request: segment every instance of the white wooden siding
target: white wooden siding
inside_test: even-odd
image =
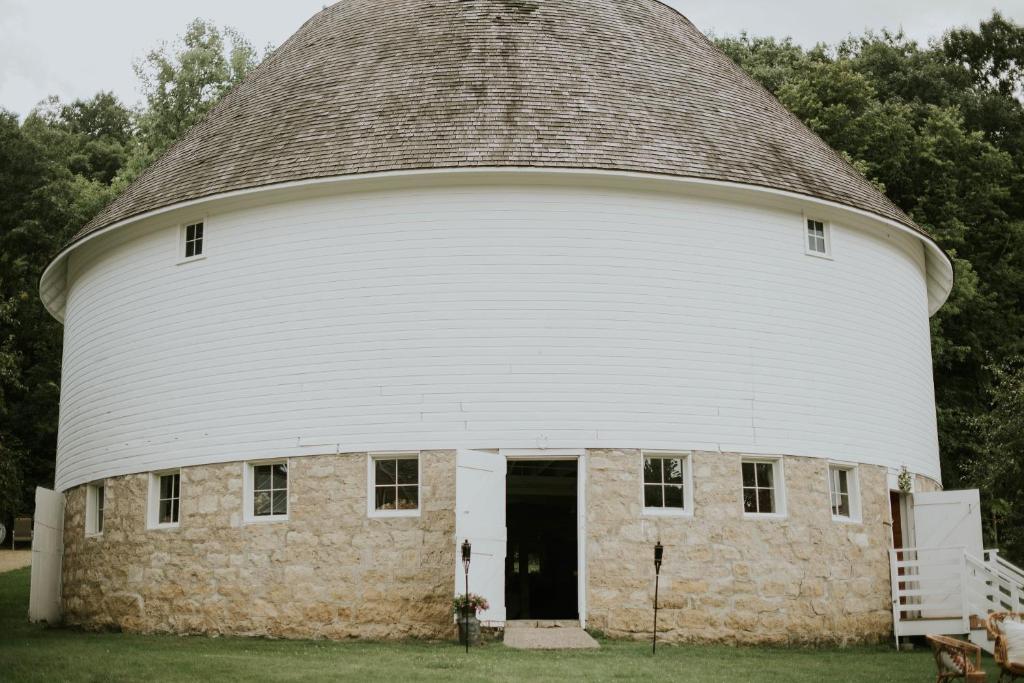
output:
[[[69,266],[57,482],[61,489],[99,477],[212,462],[333,452],[450,448],[621,447],[805,455],[897,466],[939,477],[923,247],[913,236],[870,232],[831,220],[832,261],[805,255],[805,224],[798,207],[786,210],[668,194],[562,187],[463,187],[342,194],[205,216],[204,260],[178,265],[178,227],[98,238],[72,253]]]

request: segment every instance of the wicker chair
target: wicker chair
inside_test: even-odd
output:
[[[987,680],[987,675],[981,666],[981,648],[971,643],[940,635],[928,635],[927,639],[932,648],[935,658],[938,671],[936,683],[958,679],[962,679],[970,683],[982,682]]]
[[[1006,619],[1016,619],[1024,624],[1024,612],[997,612],[989,615],[985,625],[990,637],[995,641],[994,658],[1000,669],[999,683],[1006,681],[1012,682],[1024,675],[1024,662],[1008,662],[1006,643],[1002,636],[1001,625]]]

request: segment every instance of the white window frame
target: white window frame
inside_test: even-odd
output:
[[[782,458],[774,457],[764,457],[753,456],[749,457],[741,457],[740,476],[739,480],[740,488],[740,506],[744,519],[783,519],[787,517],[786,490],[785,483],[784,462]],[[742,468],[744,463],[768,463],[773,465],[773,482],[775,506],[775,511],[770,513],[758,512],[747,512],[743,500],[743,490],[744,486]]]
[[[642,450],[640,461],[640,504],[643,516],[660,517],[692,517],[694,506],[693,500],[692,453],[685,451],[672,451]],[[644,467],[646,460],[651,458],[673,458],[682,460],[684,506],[680,508],[674,507],[646,507],[644,472]]]
[[[204,260],[207,255],[208,222],[206,217],[197,217],[197,218],[183,222],[178,225],[178,265]],[[186,256],[187,232],[188,226],[203,224],[202,251],[199,255]]]
[[[423,506],[422,456],[420,452],[414,451],[394,452],[370,453],[367,457],[367,502],[368,516],[374,518],[420,517]],[[417,463],[417,508],[408,510],[377,510],[375,504],[376,496],[375,463],[379,460],[395,460],[398,459],[415,459]]]
[[[844,523],[861,523],[861,509],[859,479],[859,469],[856,464],[836,461],[829,461],[827,469],[827,479],[828,503],[833,521]],[[833,510],[832,496],[833,470],[842,470],[847,472],[847,479],[850,516],[837,515]]]
[[[150,473],[149,480],[148,508],[147,519],[147,529],[171,529],[180,527],[181,513],[180,505],[181,499],[181,469],[173,469]],[[178,500],[179,504],[177,521],[166,523],[159,522],[160,492],[160,479],[165,476],[172,476],[178,474],[179,480]]]
[[[293,471],[291,459],[273,459],[258,461],[248,461],[243,464],[243,519],[246,524],[258,524],[288,521],[292,506],[291,495],[291,487]],[[286,484],[287,513],[275,515],[276,514],[258,516],[254,514],[254,487],[255,483],[254,468],[258,466],[271,466],[285,464],[288,472]]]
[[[99,481],[86,485],[85,535],[91,537],[102,536],[107,514],[108,502],[105,481]],[[101,515],[99,504],[100,490],[102,490],[103,503]]]
[[[831,260],[832,256],[830,223],[824,219],[807,215],[803,215],[803,233],[804,249],[806,254],[812,256]],[[809,231],[810,227],[809,223],[813,221],[821,224],[823,228],[823,236],[825,251],[821,252],[815,250],[811,248],[809,239],[810,235]]]

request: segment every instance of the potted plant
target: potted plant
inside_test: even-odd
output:
[[[460,644],[466,644],[467,630],[470,645],[478,643],[480,638],[480,623],[477,617],[478,611],[489,609],[489,604],[485,597],[472,593],[457,596],[453,600],[453,613],[458,623]]]

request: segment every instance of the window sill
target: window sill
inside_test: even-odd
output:
[[[150,525],[146,528],[149,530],[162,531],[180,529],[180,523],[166,523],[164,524],[158,524]]]
[[[194,262],[206,260],[207,257],[204,253],[204,255],[189,257],[182,258],[178,261],[176,265],[181,265]]]
[[[832,521],[837,523],[858,525],[862,524],[862,520],[858,518],[840,516],[832,515]]]
[[[247,517],[243,520],[245,525],[259,525],[290,521],[288,515],[273,515],[271,516]]]
[[[421,517],[421,512],[418,508],[414,510],[370,510],[368,516],[372,518],[396,518],[417,517]]]
[[[805,250],[806,255],[814,257],[831,261],[834,261],[834,259],[830,253],[822,253],[809,250]]]
[[[104,532],[85,532],[85,539],[97,539],[102,538]]]
[[[754,520],[763,520],[768,521],[779,520],[783,520],[787,519],[787,515],[784,513],[753,513],[743,512],[743,519]]]
[[[647,517],[674,517],[693,518],[693,511],[685,508],[649,508],[645,507],[642,511],[642,516]]]

